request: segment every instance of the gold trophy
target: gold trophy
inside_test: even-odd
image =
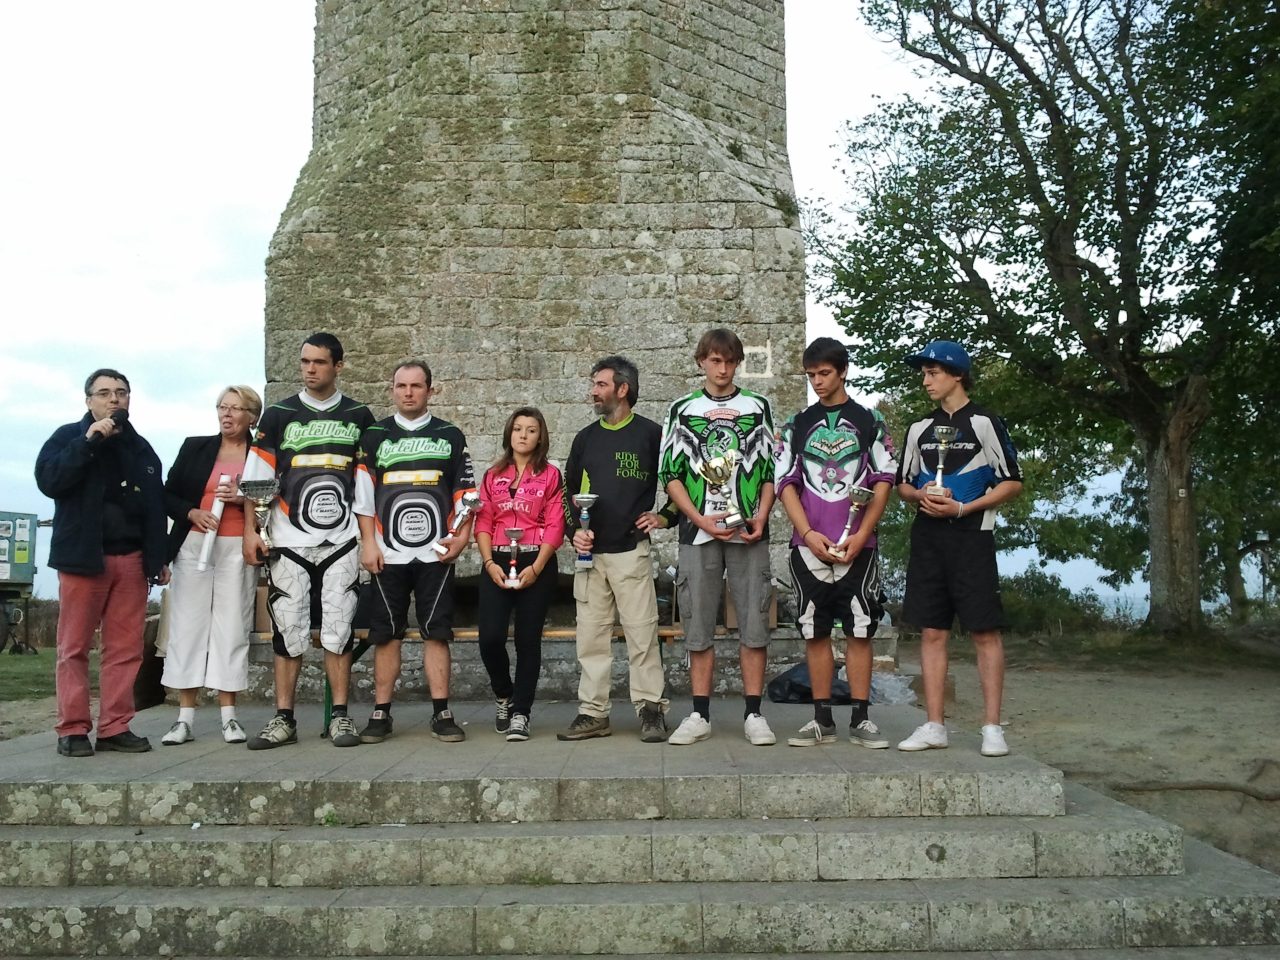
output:
[[[858,512],[862,508],[871,500],[874,494],[872,489],[855,485],[849,491],[850,508],[847,521],[836,543],[842,543],[849,535]],[[843,562],[845,558],[843,550],[833,546],[828,552]]]
[[[238,493],[252,504],[254,513],[264,549],[269,556],[272,549],[269,531],[271,503],[279,493],[279,479],[274,477],[269,479],[251,480],[240,480]]]
[[[705,461],[700,465],[699,472],[710,485],[709,494],[714,497],[725,501],[727,508],[727,514],[719,523],[724,529],[735,529],[743,526],[746,522],[735,500],[732,480],[742,458],[738,450],[728,450],[723,454]]]

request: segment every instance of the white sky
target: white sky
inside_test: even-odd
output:
[[[0,88],[6,90],[6,149],[0,152],[0,269],[5,293],[0,335],[0,509],[52,515],[52,505],[35,487],[31,472],[38,449],[54,428],[83,414],[82,379],[95,366],[118,366],[134,384],[132,417],[168,467],[184,435],[214,431],[213,398],[225,382],[263,383],[263,264],[269,240],[310,147],[314,5],[306,0],[231,0],[215,5],[136,0],[126,3],[48,2],[6,5],[0,53]],[[787,4],[788,140],[797,196],[838,197],[842,185],[834,170],[840,126],[870,110],[873,95],[895,95],[913,82],[908,69],[861,25],[851,0],[792,0]],[[834,322],[811,304],[808,333],[838,335]],[[46,568],[36,577],[39,596],[56,595],[56,577]],[[39,563],[47,557],[48,531],[41,531]]]

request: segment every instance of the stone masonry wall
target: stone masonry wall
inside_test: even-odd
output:
[[[804,338],[803,255],[785,146],[782,0],[320,0],[317,9],[314,143],[272,243],[267,265],[266,358],[271,400],[295,390],[298,344],[311,331],[327,328],[341,336],[349,354],[342,388],[385,412],[390,368],[402,356],[427,358],[441,388],[433,409],[465,430],[478,468],[494,457],[505,416],[519,403],[537,404],[550,422],[553,457],[563,461],[574,433],[592,418],[585,394],[593,360],[618,351],[641,367],[640,414],[661,421],[668,403],[698,383],[692,348],[705,328],[733,327],[749,349],[739,380],[771,397],[780,418],[794,412],[805,399],[799,360]]]

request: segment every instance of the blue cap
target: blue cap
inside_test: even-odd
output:
[[[917,369],[928,363],[936,363],[950,368],[962,374],[970,373],[971,361],[969,355],[961,345],[951,341],[938,340],[929,343],[918,353],[904,358],[906,363]]]

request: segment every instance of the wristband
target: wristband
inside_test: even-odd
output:
[[[813,532],[812,526],[806,530],[801,536],[802,537],[802,541],[806,538],[809,533]]]
[[[957,519],[961,518],[964,513],[964,503],[957,501],[958,505]]]

